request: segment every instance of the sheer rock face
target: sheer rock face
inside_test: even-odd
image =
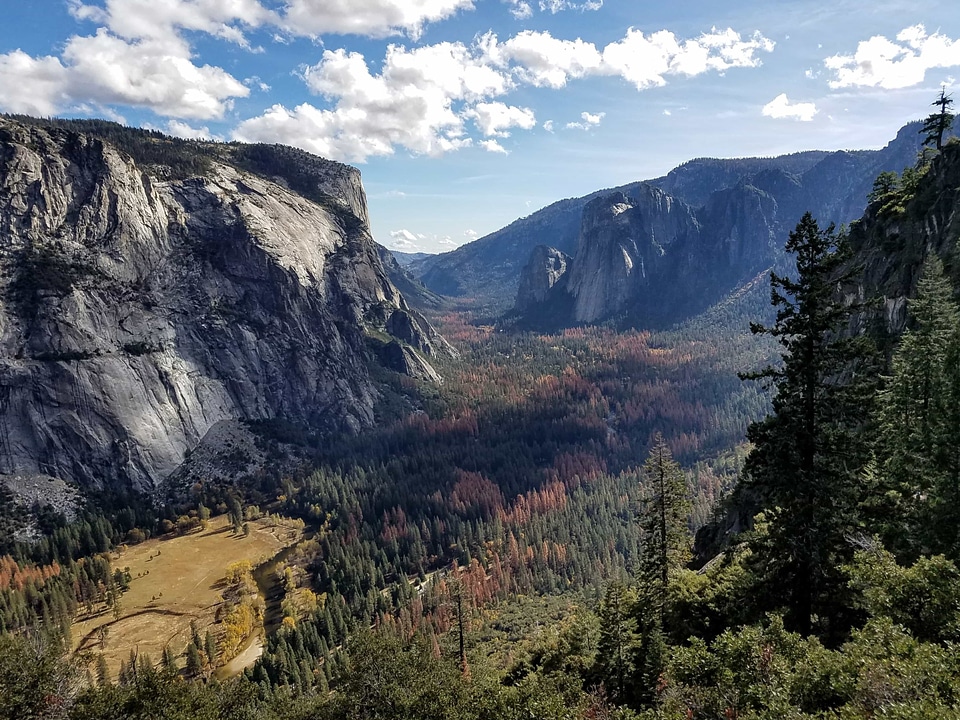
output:
[[[885,201],[873,202],[867,209],[863,217],[851,226],[849,237],[853,255],[848,266],[856,271],[855,280],[839,289],[846,302],[864,304],[852,322],[850,330],[855,333],[879,330],[888,337],[896,337],[906,329],[908,320],[908,299],[914,297],[925,259],[933,253],[940,257],[955,286],[960,286],[960,172],[960,143],[954,142],[945,146],[921,181],[915,196],[904,202],[899,210],[884,207]]]
[[[573,322],[588,323],[618,315],[639,294],[659,282],[671,248],[678,244],[695,244],[699,233],[698,224],[690,207],[652,186],[643,185],[630,196],[617,192],[592,201],[585,207],[577,253],[567,276],[566,290],[574,298]]]
[[[651,185],[641,184],[628,193],[616,192],[591,200],[585,207],[577,252],[562,279],[536,299],[531,296],[525,306],[517,305],[520,315],[551,322],[558,326],[616,320],[648,326],[673,322],[707,306],[723,295],[772,265],[780,254],[778,236],[782,229],[778,221],[778,205],[771,195],[743,182],[738,186],[713,193],[705,206],[697,210]]]
[[[331,162],[317,185],[330,202],[317,204],[273,181],[216,161],[199,178],[162,180],[108,143],[67,130],[23,125],[0,118],[0,476],[46,474],[84,485],[127,485],[149,490],[174,470],[217,422],[280,418],[353,431],[372,424],[377,392],[368,375],[366,330],[402,330],[402,342],[427,355],[447,347],[387,280],[366,225],[366,202],[357,170]],[[422,376],[433,372],[421,357],[418,365]]]
[[[618,191],[631,198],[643,192],[643,185],[652,185],[695,210],[699,223],[706,232],[710,228],[702,213],[718,214],[716,193],[748,187],[765,194],[775,203],[776,217],[768,214],[764,224],[773,228],[780,248],[803,214],[810,210],[822,225],[849,223],[861,215],[875,178],[882,171],[899,171],[914,164],[921,143],[920,123],[912,123],[901,129],[896,138],[881,150],[851,151],[809,151],[776,157],[728,159],[699,158],[683,164],[661,178],[599,190],[583,197],[560,200],[491,234],[446,253],[418,261],[413,271],[431,290],[448,295],[471,297],[492,310],[503,311],[516,294],[523,265],[537,245],[544,244],[572,255],[577,255],[584,208],[592,201]],[[534,308],[533,315],[550,318],[555,328],[574,321],[560,318],[567,310],[572,298],[563,295],[558,302],[564,307]],[[675,286],[691,279],[702,285],[710,283],[704,276],[712,267],[703,264],[693,278],[675,278]],[[645,322],[645,308],[637,308],[639,322]],[[697,246],[687,243],[686,251],[694,251]],[[764,227],[757,226],[761,242]],[[736,249],[736,239],[729,249]]]
[[[570,257],[561,251],[545,245],[539,245],[534,248],[520,278],[520,282],[515,305],[516,309],[522,311],[527,308],[543,302],[552,288],[559,282],[564,275],[568,267]]]

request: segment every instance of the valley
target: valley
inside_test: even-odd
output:
[[[0,671],[1,709],[24,672],[45,689],[63,676],[82,678],[68,704],[71,719],[146,717],[159,706],[192,717],[315,718],[585,718],[873,717],[899,707],[903,717],[948,716],[960,699],[956,520],[960,326],[957,234],[960,223],[960,142],[874,183],[868,176],[918,145],[909,125],[883,153],[810,154],[738,161],[696,161],[661,179],[564,203],[560,215],[529,216],[518,228],[579,213],[575,254],[537,248],[523,274],[510,228],[433,262],[475,263],[475,249],[511,254],[511,265],[470,277],[488,292],[443,298],[427,257],[402,265],[372,243],[358,174],[278,148],[182,142],[109,125],[4,121],[9,155],[47,168],[30,192],[56,197],[47,177],[81,168],[92,195],[131,183],[150,230],[121,223],[102,236],[58,202],[47,202],[10,234],[5,368],[14,379],[0,454],[7,482],[59,468],[88,498],[69,517],[4,493],[0,579],[0,658],[36,658],[34,665]],[[824,174],[846,188],[842,197],[827,182],[824,203],[854,222],[846,229],[795,212]],[[140,320],[103,339],[88,330],[119,310]],[[139,247],[147,264],[115,265],[110,244]],[[504,313],[502,283],[516,283],[526,301]],[[27,187],[22,182],[1,199],[13,215]],[[111,203],[93,200],[89,213],[109,218]],[[131,455],[114,441],[128,430]],[[31,542],[17,513],[34,523]],[[65,240],[42,229],[55,220]],[[323,233],[300,234],[302,219]]]
[[[133,546],[123,546],[110,557],[112,565],[129,576],[128,587],[119,598],[119,608],[93,606],[93,613],[82,612],[69,630],[75,642],[73,652],[77,657],[103,655],[111,679],[116,679],[122,661],[126,662],[132,654],[160,660],[166,647],[181,664],[194,625],[202,636],[211,631],[216,639],[224,634],[218,621],[226,605],[222,594],[227,587],[226,579],[227,569],[232,563],[245,561],[256,567],[267,562],[284,549],[297,543],[302,534],[296,523],[270,517],[249,522],[249,534],[235,534],[226,515],[211,517],[205,527],[175,537],[152,539]],[[262,628],[262,617],[250,635],[243,638],[244,648],[255,645]],[[218,658],[212,662],[219,664],[234,658]],[[239,666],[233,674],[237,674],[244,668]]]

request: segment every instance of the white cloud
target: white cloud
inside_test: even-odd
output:
[[[148,108],[162,115],[201,119],[220,118],[232,105],[232,98],[248,96],[249,88],[220,67],[194,64],[190,47],[180,34],[184,30],[203,32],[249,47],[240,26],[255,27],[277,19],[256,0],[106,0],[104,7],[71,0],[69,10],[77,20],[101,24],[94,35],[69,37],[60,57],[33,58],[17,50],[0,56],[0,109],[19,111],[26,109],[37,114],[56,114],[69,108],[95,104],[110,112],[109,105],[127,105]],[[29,89],[29,95],[16,87],[6,87],[12,83]]]
[[[484,136],[509,137],[508,128],[517,127],[528,130],[536,126],[536,119],[533,111],[527,108],[509,106],[501,102],[493,102],[489,103],[479,103],[465,113],[466,116],[472,118]]]
[[[510,13],[517,19],[525,19],[531,17],[533,13],[533,10],[530,4],[525,0],[504,0],[502,1],[510,5]]]
[[[903,29],[897,36],[895,42],[879,35],[860,42],[854,55],[836,55],[825,59],[823,64],[837,75],[829,84],[834,89],[856,86],[877,87],[888,89],[899,89],[923,83],[927,70],[960,66],[960,40],[953,40],[938,32],[928,35],[924,26],[920,24]]]
[[[237,139],[287,142],[332,158],[363,162],[368,156],[392,154],[397,145],[419,154],[436,155],[472,145],[472,139],[465,137],[464,122],[465,117],[485,117],[480,106],[485,98],[503,95],[514,86],[508,75],[488,65],[480,44],[469,48],[460,43],[441,43],[408,50],[401,46],[390,45],[379,74],[371,74],[364,57],[344,50],[325,51],[321,62],[304,70],[303,77],[309,88],[335,103],[332,110],[320,109],[305,103],[291,111],[276,105],[260,117],[245,121],[236,130]],[[520,108],[508,112],[509,126],[525,127],[527,123]],[[499,121],[488,112],[496,130],[500,131]]]
[[[186,139],[201,140],[222,140],[223,138],[211,132],[209,128],[205,126],[197,128],[178,120],[170,120],[165,129],[167,133],[173,136]]]
[[[550,133],[554,132],[554,120],[548,120],[543,123],[543,129]]]
[[[147,107],[163,115],[204,119],[223,117],[232,97],[247,97],[249,89],[221,68],[206,65],[198,66],[191,62],[189,47],[180,39],[144,39],[129,43],[101,28],[95,36],[83,37],[75,36],[68,41],[63,54],[69,81],[68,93],[76,101],[84,100],[104,104],[120,104]]]
[[[758,51],[773,52],[775,43],[756,32],[747,41],[731,28],[721,31],[713,30],[696,38],[681,41],[670,31],[662,30],[647,36],[641,31],[631,28],[622,40],[604,47],[603,66],[605,72],[619,75],[640,90],[666,84],[665,76],[678,74],[693,76],[710,71],[722,72],[730,68],[759,66],[761,62],[757,55]]]
[[[510,153],[496,140],[491,139],[489,140],[484,140],[479,142],[479,145],[488,152],[506,155]]]
[[[774,42],[756,32],[746,40],[733,29],[713,30],[694,39],[680,40],[670,31],[664,30],[648,35],[631,27],[622,40],[609,44],[601,51],[592,43],[580,39],[566,40],[554,38],[549,32],[524,31],[502,43],[498,42],[495,36],[486,36],[488,58],[502,67],[511,66],[519,79],[532,85],[561,88],[570,80],[592,75],[618,75],[641,90],[666,84],[665,75],[695,76],[710,71],[722,72],[734,67],[755,67],[760,65],[759,52],[773,52]]]
[[[669,109],[664,109],[661,113],[665,116],[672,116],[672,111]]]
[[[34,58],[18,49],[0,56],[0,108],[8,112],[36,115],[54,115],[67,102],[68,72],[57,58],[51,56]]]
[[[574,129],[587,130],[600,124],[600,123],[605,116],[605,113],[592,114],[585,111],[581,113],[581,118],[583,122],[573,122],[567,123],[566,128],[569,129]]]
[[[421,251],[421,239],[413,233],[405,229],[390,231],[390,239],[384,245],[389,249],[404,252],[416,252]]]
[[[254,28],[267,24],[280,23],[279,17],[256,0],[106,0],[105,6],[85,5],[77,0],[72,0],[70,9],[76,19],[92,21],[107,27],[117,36],[130,40],[149,38],[161,39],[176,37],[180,30],[198,31],[219,37],[245,47],[249,47],[242,26]]]
[[[564,10],[587,11],[593,11],[601,9],[603,5],[603,0],[588,0],[579,3],[568,0],[539,0],[539,7],[541,11],[548,11],[555,14]]]
[[[632,28],[624,39],[601,50],[587,41],[558,39],[545,32],[525,31],[501,43],[491,31],[469,44],[447,42],[410,48],[390,44],[379,71],[372,71],[364,55],[342,49],[325,51],[319,63],[302,69],[302,77],[310,89],[327,100],[327,105],[304,103],[290,109],[279,104],[237,126],[234,137],[239,140],[289,143],[333,159],[361,162],[372,156],[389,155],[402,147],[416,154],[439,155],[475,144],[465,125],[471,119],[487,141],[477,145],[491,152],[507,152],[491,138],[505,137],[511,128],[532,129],[537,121],[532,110],[495,101],[522,84],[561,89],[572,78],[618,74],[640,89],[665,83],[666,74],[692,74],[759,65],[758,51],[771,51],[774,44],[757,34],[745,41],[734,30],[714,31],[683,42],[665,30],[647,38]],[[603,115],[589,116],[573,126],[587,128],[598,124]],[[552,122],[543,126],[549,133],[554,127]]]
[[[417,252],[443,252],[457,247],[466,241],[456,242],[447,235],[427,235],[420,233],[414,233],[406,229],[390,231],[390,239],[384,242],[384,246],[391,250],[410,253]],[[471,231],[467,231],[464,235],[468,236]]]
[[[785,93],[782,93],[762,108],[762,113],[764,116],[776,119],[791,119],[808,122],[813,120],[814,116],[819,112],[814,102],[807,102],[791,103]]]
[[[461,10],[473,10],[473,0],[288,0],[284,16],[284,26],[294,34],[320,35],[329,33],[342,34],[355,34],[380,37],[404,33],[415,39],[420,37],[424,24],[449,18]]]
[[[536,86],[562,88],[569,78],[578,78],[599,70],[602,64],[602,56],[593,44],[579,39],[572,41],[556,39],[547,32],[524,31],[499,45],[494,37],[488,51],[492,60],[504,63],[515,63],[518,76],[524,81]]]
[[[264,82],[257,76],[251,76],[243,80],[243,84],[249,87],[255,88],[262,92],[270,92],[271,86]]]
[[[567,10],[578,11],[582,12],[600,10],[603,5],[603,0],[586,0],[582,2],[575,2],[571,0],[539,0],[538,5],[540,11],[555,14]],[[528,0],[501,0],[510,6],[510,12],[516,19],[526,19],[533,15],[533,7]]]
[[[472,229],[468,229],[463,232],[463,236],[469,241],[475,240],[479,237],[479,233]]]

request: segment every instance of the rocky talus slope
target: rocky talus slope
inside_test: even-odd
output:
[[[368,229],[366,201],[358,170],[286,148],[188,143],[138,131],[111,130],[125,142],[114,143],[69,125],[0,118],[0,475],[16,488],[16,477],[48,475],[84,486],[128,486],[150,490],[171,473],[217,423],[277,418],[332,429],[359,429],[372,424],[378,393],[367,366],[374,356],[411,375],[437,379],[426,358],[449,347],[405,301],[387,278]]]

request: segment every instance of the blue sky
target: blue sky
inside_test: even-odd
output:
[[[942,83],[951,90],[960,77],[960,4],[955,0],[815,0],[673,1],[621,0],[4,0],[0,31],[0,110],[40,115],[110,118],[179,135],[288,143],[362,168],[376,240],[398,250],[444,251],[492,231],[555,200],[658,175],[691,158],[778,154],[797,150],[881,147],[907,121],[926,115]]]

